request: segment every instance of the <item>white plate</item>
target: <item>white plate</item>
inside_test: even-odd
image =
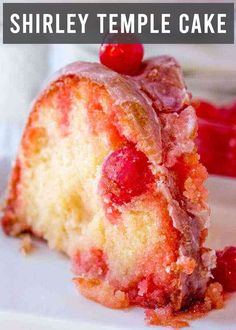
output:
[[[144,324],[144,311],[140,308],[133,308],[126,311],[111,310],[83,298],[76,290],[71,280],[72,276],[70,269],[70,264],[66,257],[48,249],[45,243],[36,241],[38,247],[34,253],[25,257],[19,252],[20,243],[18,239],[8,238],[1,231],[0,236],[0,329],[9,330],[39,330],[51,329],[62,330],[84,329],[88,330],[111,329],[148,329]],[[226,245],[236,245],[236,180],[211,177],[207,183],[210,190],[210,199],[212,210],[212,223],[209,240],[209,245],[214,248],[222,248]],[[206,329],[236,330],[236,295],[232,295],[222,310],[212,312],[202,319],[191,322],[191,327],[195,329],[208,330]],[[0,160],[0,193],[4,192],[10,162],[7,158]]]

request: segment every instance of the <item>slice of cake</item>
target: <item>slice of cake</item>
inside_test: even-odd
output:
[[[212,252],[203,247],[207,234],[208,218],[207,194],[203,184],[207,174],[205,168],[200,164],[194,141],[196,134],[196,118],[190,95],[186,90],[180,68],[173,58],[163,56],[144,62],[141,72],[134,77],[121,75],[100,64],[77,62],[64,68],[35,101],[24,133],[16,162],[12,172],[2,224],[5,233],[15,236],[23,232],[30,232],[45,239],[51,248],[64,252],[71,258],[75,275],[75,282],[83,295],[109,307],[116,308],[138,305],[150,308],[169,305],[175,310],[187,307],[193,302],[204,297],[212,263]]]

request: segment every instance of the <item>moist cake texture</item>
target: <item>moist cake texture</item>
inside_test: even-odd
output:
[[[86,297],[112,308],[122,308],[134,305],[152,308],[169,304],[176,310],[186,308],[193,302],[204,297],[215,253],[203,247],[207,232],[209,212],[207,202],[207,193],[203,185],[207,175],[205,168],[200,164],[194,141],[197,132],[195,111],[191,104],[191,96],[186,89],[179,66],[172,57],[162,56],[145,61],[141,72],[135,76],[123,76],[97,63],[76,62],[62,69],[35,101],[25,129],[18,155],[12,172],[7,200],[2,221],[3,228],[6,233],[14,236],[24,232],[30,232],[46,240],[51,248],[64,252],[71,258],[76,285]]]

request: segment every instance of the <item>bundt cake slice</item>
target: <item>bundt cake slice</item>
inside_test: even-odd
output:
[[[196,119],[190,96],[185,87],[180,69],[174,59],[164,56],[146,61],[140,73],[132,77],[120,75],[100,64],[78,62],[65,67],[40,95],[34,104],[24,133],[16,162],[12,172],[2,224],[5,234],[14,235],[27,231],[45,239],[51,248],[64,252],[71,258],[77,286],[86,297],[112,308],[122,308],[131,305],[137,305],[152,308],[169,304],[176,310],[187,307],[194,301],[203,297],[209,277],[213,253],[203,247],[207,232],[208,216],[207,195],[203,185],[206,175],[205,168],[200,164],[194,141],[196,133]]]

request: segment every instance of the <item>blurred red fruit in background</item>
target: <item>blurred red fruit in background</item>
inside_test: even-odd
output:
[[[198,125],[199,125],[197,142],[198,150],[200,154],[202,163],[205,165],[209,173],[236,177],[236,102],[223,106],[217,106],[209,102],[201,100],[202,101],[195,101],[194,104],[198,118]]]

